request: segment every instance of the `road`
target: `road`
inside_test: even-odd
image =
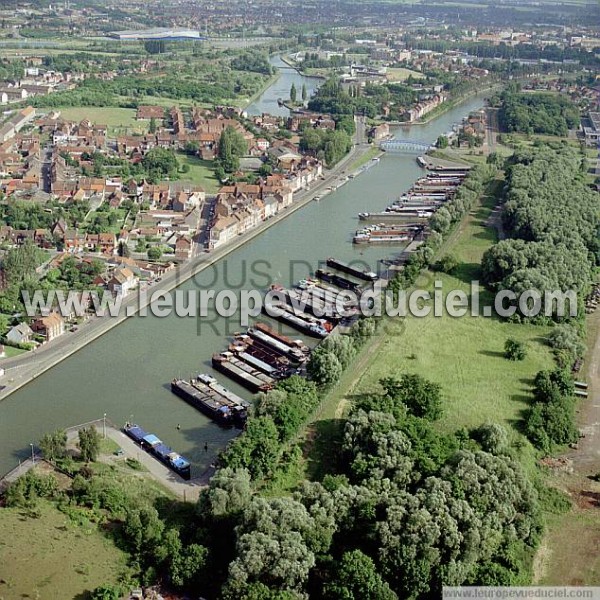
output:
[[[119,316],[94,316],[80,326],[76,332],[67,332],[51,342],[41,346],[33,352],[1,360],[0,367],[5,368],[5,375],[0,378],[0,383],[4,386],[0,393],[1,400],[79,350],[128,318],[138,313],[141,308],[149,305],[149,298],[140,303],[138,293],[131,293],[123,299]],[[160,286],[150,291],[169,292],[191,277],[209,267],[307,204],[317,195],[323,192],[334,183],[353,162],[368,152],[371,146],[365,143],[358,143],[359,138],[364,140],[364,127],[362,118],[357,118],[360,132],[356,134],[354,147],[340,162],[331,169],[326,171],[324,179],[312,184],[311,189],[295,194],[294,203],[282,212],[224,246],[208,253],[204,253],[177,267],[163,276]]]
[[[486,110],[487,114],[486,137],[487,144],[489,153],[494,152],[496,147],[497,139],[497,135],[499,132],[498,108],[487,107]]]

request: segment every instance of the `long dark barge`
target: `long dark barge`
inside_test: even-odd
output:
[[[359,292],[361,288],[361,285],[346,278],[323,269],[317,269],[315,272],[315,276],[322,281],[333,284],[342,289],[349,290],[356,292]]]
[[[244,340],[238,338],[228,347],[228,351],[234,354],[239,359],[251,367],[271,377],[276,380],[284,379],[290,376],[293,372],[288,363],[287,365],[277,362],[273,362],[269,356],[260,355],[253,346],[252,341],[249,343]]]
[[[314,294],[308,289],[302,290],[284,288],[277,284],[273,284],[272,289],[282,294],[285,301],[294,314],[299,314],[297,309],[310,314],[317,318],[324,318],[335,321],[339,321],[343,316],[338,313],[334,298],[331,300],[325,300]],[[354,311],[352,308],[346,310]]]
[[[273,387],[275,383],[275,379],[260,371],[236,357],[232,352],[226,351],[212,356],[212,366],[214,368],[254,393],[267,391]]]
[[[171,391],[187,402],[192,406],[221,425],[227,427],[235,426],[243,427],[247,417],[248,403],[217,383],[213,376],[201,374],[189,381],[181,379],[174,379],[171,383]]]
[[[137,425],[128,423],[123,428],[124,433],[143,449],[175,472],[184,479],[189,480],[191,477],[191,463],[162,442],[155,434],[149,434]]]
[[[237,334],[235,338],[235,344],[239,347],[244,346],[247,353],[257,358],[278,369],[285,369],[305,363],[308,359],[309,355],[297,347],[291,346],[277,340],[271,338],[264,333],[251,327],[247,333]]]
[[[326,261],[327,266],[334,269],[344,272],[360,279],[371,282],[378,280],[378,275],[371,271],[358,269],[349,264],[329,256]]]
[[[295,311],[289,307],[286,303],[274,301],[263,306],[263,310],[268,316],[287,324],[307,334],[321,339],[327,337],[333,327],[329,321],[325,319],[318,319],[299,311]]]
[[[284,341],[268,334],[265,330],[261,329],[258,323],[253,327],[249,328],[246,335],[240,335],[241,339],[248,337],[252,347],[256,348],[267,356],[273,357],[273,360],[282,359],[277,362],[285,364],[283,359],[292,363],[303,363],[307,361],[309,356],[310,350],[304,343],[298,344],[291,340]]]

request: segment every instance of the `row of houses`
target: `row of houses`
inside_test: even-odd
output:
[[[432,98],[418,102],[417,104],[406,111],[404,115],[405,119],[410,122],[416,121],[429,113],[444,102],[447,98],[446,94],[440,93],[434,95]]]
[[[35,108],[29,106],[19,111],[0,127],[0,144],[14,137],[22,128],[33,120],[35,116]]]

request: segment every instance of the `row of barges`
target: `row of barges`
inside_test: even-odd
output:
[[[423,237],[425,229],[425,222],[445,203],[452,198],[468,173],[468,168],[458,168],[444,172],[438,171],[429,173],[417,181],[408,192],[399,197],[381,212],[372,213],[368,212],[358,213],[359,220],[371,223],[356,231],[353,238],[353,244],[404,244]],[[407,220],[416,220],[416,224],[408,225]]]

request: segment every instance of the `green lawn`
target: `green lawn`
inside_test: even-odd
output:
[[[16,356],[23,354],[28,351],[22,349],[10,346],[6,346],[4,347],[5,351],[5,358],[8,358]]]
[[[214,193],[219,189],[220,184],[214,174],[214,169],[212,161],[205,161],[197,157],[179,153],[178,159],[182,165],[187,164],[190,168],[189,173],[181,173],[180,177],[184,180],[188,180],[202,186],[207,193]]]
[[[406,80],[410,75],[414,78],[420,79],[424,78],[424,74],[410,69],[404,68],[388,68],[386,74],[388,81],[393,82],[401,82]]]
[[[11,508],[0,508],[0,560],[2,575],[0,582],[0,598],[42,598],[46,600],[64,600],[68,598],[83,598],[86,591],[90,591],[102,584],[116,582],[120,574],[126,570],[127,556],[93,524],[78,526],[48,502],[39,501],[40,515],[37,519],[25,515],[23,509]]]
[[[97,124],[107,125],[111,133],[127,134],[140,133],[146,133],[148,126],[148,122],[144,121],[136,121],[136,110],[128,108],[108,107],[71,107],[59,109],[63,118],[74,121],[79,122],[84,119],[88,119]]]

